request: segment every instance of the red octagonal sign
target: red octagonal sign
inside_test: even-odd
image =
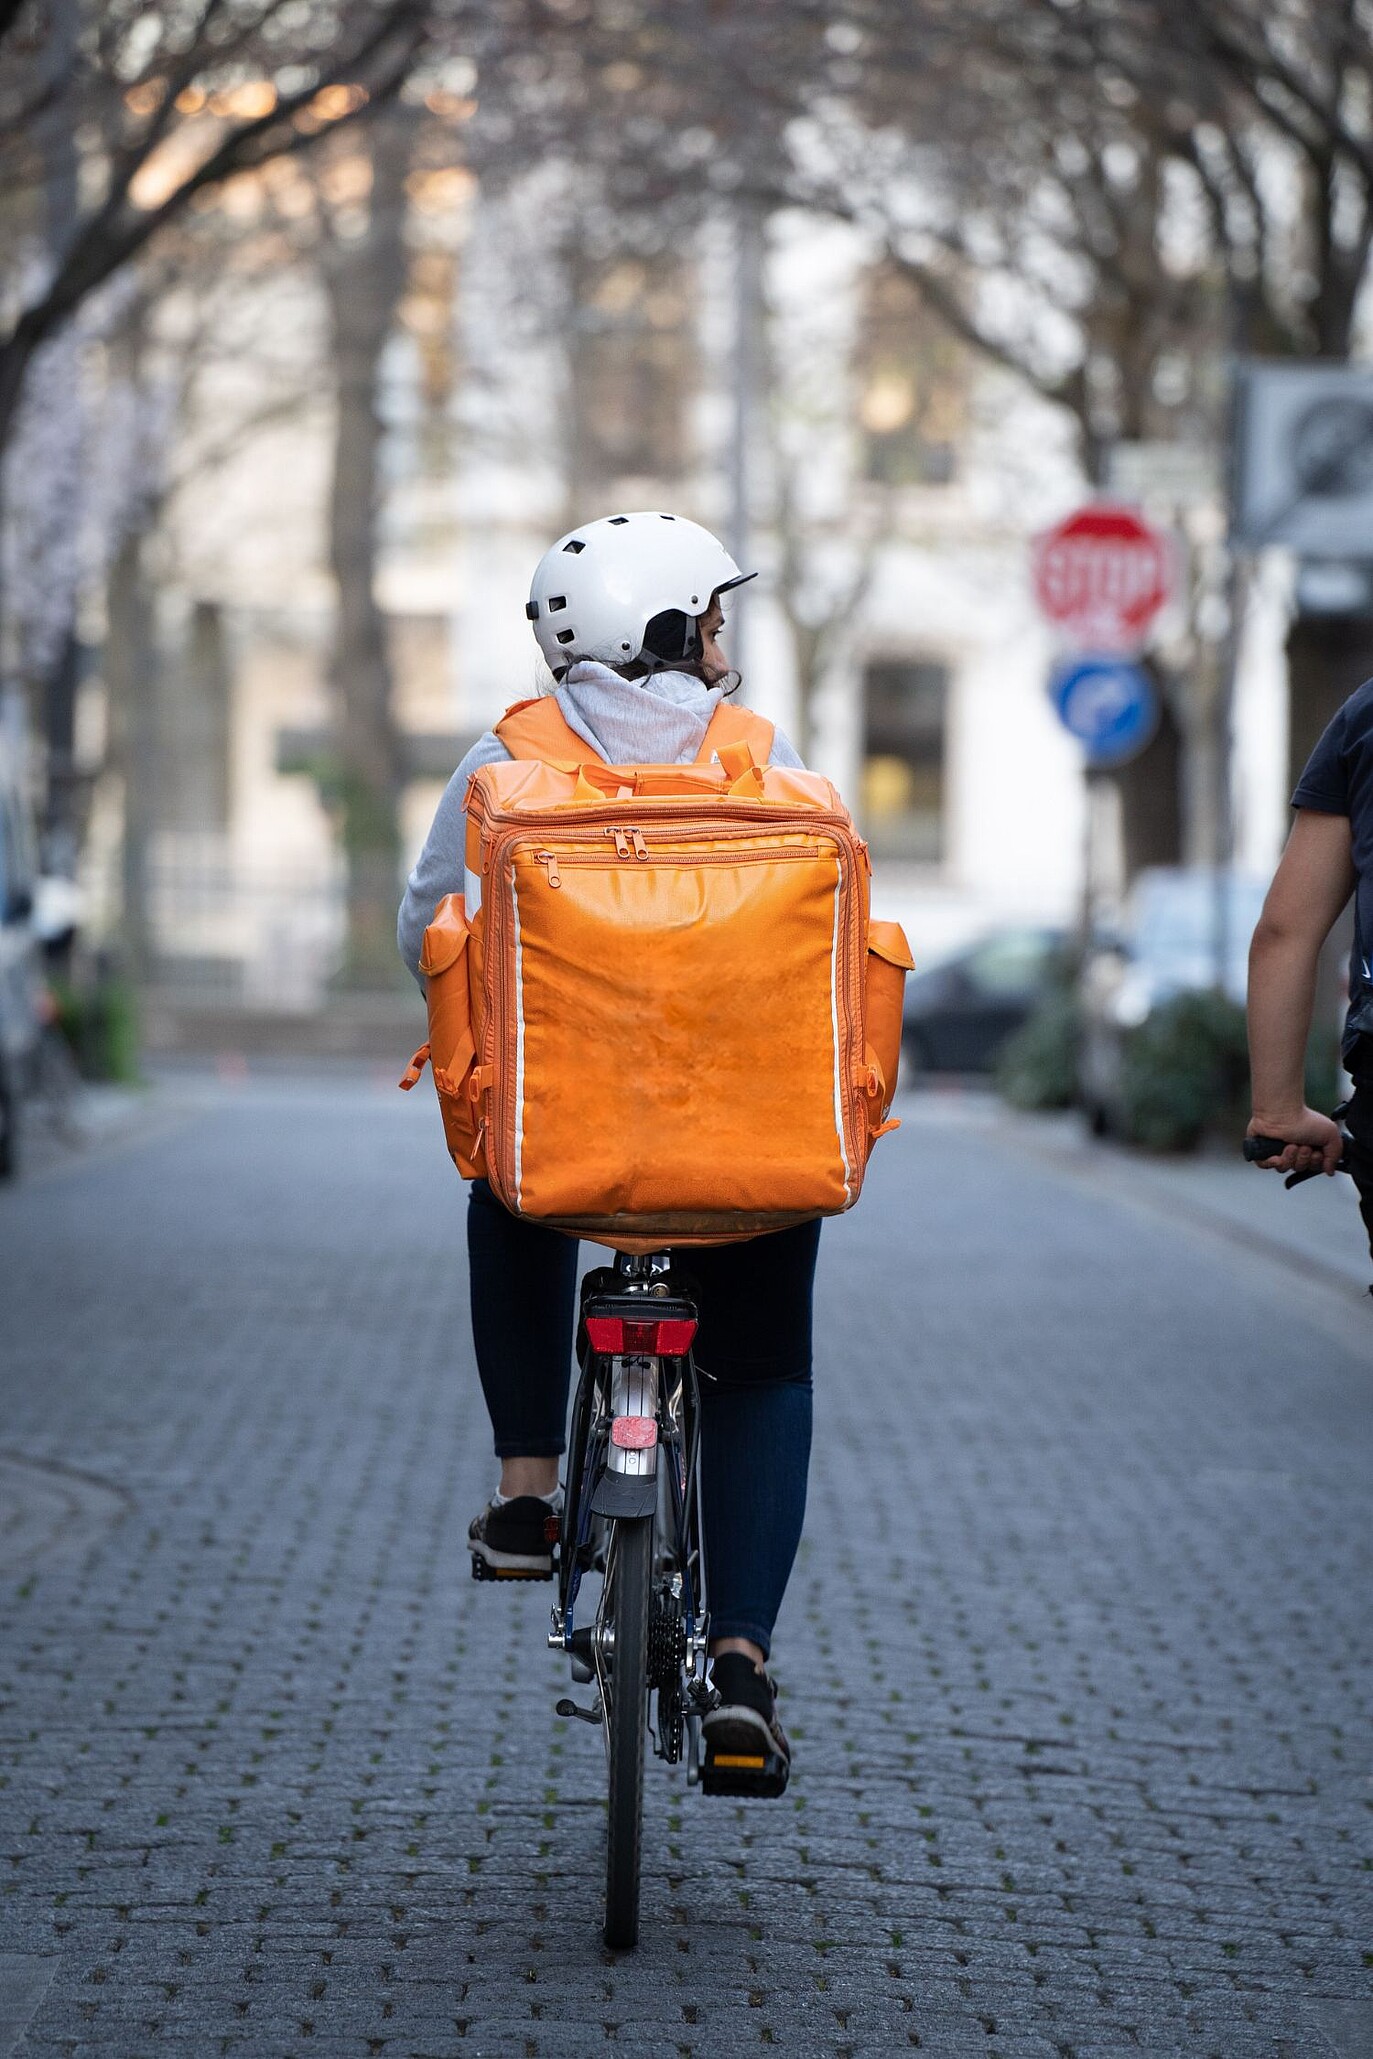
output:
[[[1168,539],[1129,507],[1097,502],[1081,508],[1035,541],[1033,568],[1036,597],[1043,612],[1070,634],[1082,649],[1130,649],[1143,641],[1151,622],[1169,597],[1173,560]]]

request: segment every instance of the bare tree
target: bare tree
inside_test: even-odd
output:
[[[306,150],[327,130],[393,97],[413,67],[426,29],[417,0],[312,0],[304,19],[277,0],[170,0],[155,8],[123,0],[123,4],[83,7],[77,35],[63,41],[70,68],[59,81],[45,77],[48,25],[39,7],[29,48],[14,61],[15,36],[6,40],[0,89],[12,163],[31,176],[34,142],[55,93],[87,119],[98,142],[89,172],[103,189],[100,199],[78,217],[37,292],[26,296],[0,340],[0,449],[12,422],[25,371],[35,351],[98,288],[204,194],[284,153]]]
[[[331,202],[328,178],[319,183],[320,266],[328,300],[336,411],[328,519],[329,560],[338,593],[330,672],[336,706],[337,790],[348,879],[348,976],[354,984],[394,984],[396,973],[394,930],[399,850],[397,811],[403,776],[386,624],[376,594],[382,424],[377,375],[407,281],[406,178],[412,155],[414,122],[403,109],[367,125],[353,161],[358,183]]]
[[[927,302],[957,335],[1067,410],[1077,426],[1087,477],[1103,483],[1116,442],[1148,437],[1219,445],[1224,435],[1224,357],[1232,350],[1347,355],[1373,237],[1373,147],[1366,115],[1373,86],[1373,24],[1359,0],[1076,0],[972,0],[953,17],[937,0],[850,0],[827,33],[843,54],[809,95],[808,145],[793,156],[778,193],[864,225],[919,284]],[[1165,856],[1158,840],[1178,814],[1176,783],[1194,800],[1215,790],[1195,769],[1218,752],[1220,649],[1197,631],[1187,675],[1164,683],[1187,749],[1180,761],[1171,723],[1142,762],[1120,777],[1127,843],[1139,856]],[[1293,755],[1303,756],[1339,698],[1373,666],[1366,633],[1354,625],[1296,622],[1290,643]]]
[[[418,0],[316,0],[295,9],[277,0],[168,0],[154,7],[127,0],[35,0],[0,17],[0,200],[12,254],[0,280],[0,659],[25,685],[47,741],[48,792],[44,811],[49,863],[73,864],[77,826],[70,766],[74,628],[80,577],[74,540],[92,527],[82,501],[103,435],[82,369],[77,326],[117,341],[131,300],[138,302],[140,334],[152,342],[148,310],[218,237],[206,211],[230,181],[299,152],[392,99],[418,59],[426,22]],[[133,589],[149,513],[126,534],[128,506],[106,509],[113,527],[95,554],[119,567],[119,592]],[[126,810],[133,847],[140,844],[137,770],[126,769]],[[121,603],[109,615],[116,633],[133,618]],[[115,383],[126,393],[141,380],[120,373]],[[33,463],[34,447],[60,461]],[[134,677],[115,653],[115,673]]]

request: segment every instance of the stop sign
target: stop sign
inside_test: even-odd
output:
[[[1041,610],[1085,648],[1129,649],[1142,642],[1148,627],[1169,596],[1172,567],[1169,540],[1129,507],[1097,502],[1086,505],[1035,540],[1033,562],[1034,588]]]

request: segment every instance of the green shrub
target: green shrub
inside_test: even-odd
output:
[[[1208,1127],[1224,1125],[1242,1130],[1247,1112],[1248,1065],[1244,1009],[1228,997],[1207,991],[1182,993],[1158,1006],[1141,1026],[1126,1036],[1122,1064],[1121,1092],[1124,1135],[1131,1141],[1161,1151],[1195,1149]]]
[[[1123,1127],[1126,1139],[1157,1150],[1194,1150],[1208,1130],[1241,1135],[1249,1117],[1249,1068],[1244,1007],[1228,997],[1207,991],[1181,994],[1163,1004],[1126,1039],[1122,1072]],[[1307,1051],[1305,1094],[1308,1105],[1328,1112],[1339,1096],[1334,1040],[1313,1034]]]
[[[1004,1044],[993,1076],[998,1091],[1012,1106],[1025,1110],[1056,1110],[1071,1107],[1075,1102],[1080,1025],[1078,1006],[1072,987],[1058,983],[1050,988],[1023,1025]]]
[[[58,984],[54,989],[58,1007],[57,1022],[69,1044],[82,1075],[88,1079],[133,1084],[139,1079],[139,1044],[136,999],[129,983],[108,973],[89,986]]]

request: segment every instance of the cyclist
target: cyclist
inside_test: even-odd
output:
[[[811,1436],[812,1296],[820,1223],[811,1222],[737,1244],[691,1249],[684,1261],[700,1290],[698,1334],[705,1542],[711,1579],[712,1675],[721,1703],[705,1720],[714,1750],[790,1753],[764,1664],[802,1529]],[[534,574],[529,611],[566,722],[607,763],[689,763],[733,677],[718,640],[724,625],[722,597],[747,579],[713,534],[684,519],[638,512],[585,524],[550,548]],[[467,1223],[472,1324],[477,1363],[500,1466],[498,1490],[470,1526],[470,1551],[503,1577],[551,1578],[562,1496],[558,1464],[565,1438],[578,1267],[577,1241],[506,1210],[480,1178],[471,1187]],[[510,755],[489,731],[461,761],[442,799],[401,906],[397,940],[416,978],[424,931],[441,896],[464,889],[464,794],[472,771]],[[777,732],[770,762],[797,768],[802,760]]]
[[[1355,894],[1355,933],[1342,1055],[1356,1088],[1344,1116],[1354,1143],[1352,1168],[1373,1250],[1373,901],[1373,686],[1370,679],[1343,704],[1317,744],[1293,795],[1295,821],[1251,946],[1248,1007],[1253,1116],[1248,1133],[1282,1139],[1285,1150],[1262,1164],[1278,1171],[1335,1171],[1343,1143],[1337,1122],[1305,1105],[1303,1077],[1319,950],[1351,896]]]

